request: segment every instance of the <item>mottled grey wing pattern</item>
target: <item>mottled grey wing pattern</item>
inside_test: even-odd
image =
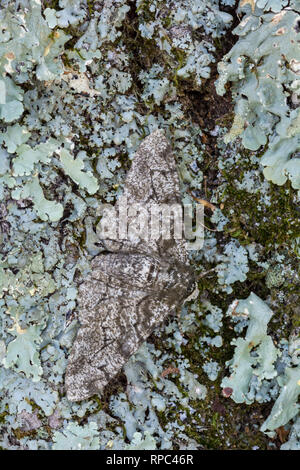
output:
[[[79,317],[81,325],[71,355],[66,376],[67,398],[74,401],[85,399],[98,392],[117,374],[132,354],[134,354],[155,328],[169,315],[175,312],[178,305],[179,297],[183,301],[186,294],[186,287],[182,289],[182,280],[179,280],[181,287],[173,290],[173,294],[166,294],[156,287],[156,279],[158,264],[153,268],[153,260],[142,255],[124,256],[124,270],[116,271],[120,262],[118,253],[96,258],[93,271],[79,288]],[[116,276],[108,275],[105,271],[105,267],[111,267],[116,262],[113,270]],[[137,275],[141,272],[143,266],[144,276],[130,278],[130,271],[136,271]],[[128,275],[127,282],[123,282],[122,276],[127,271]]]
[[[117,218],[120,206],[126,201],[130,204],[135,203],[143,204],[149,211],[152,204],[167,205],[182,205],[181,200],[178,174],[176,166],[176,162],[170,145],[164,134],[161,130],[157,130],[144,139],[140,145],[134,157],[131,168],[126,178],[124,191],[121,197],[117,200],[116,206]],[[117,252],[121,251],[146,253],[173,259],[185,264],[189,265],[186,249],[186,245],[184,239],[161,239],[157,240],[148,240],[145,244],[145,240],[105,240],[104,244],[109,251]],[[108,221],[103,220],[103,223],[114,224],[110,214]],[[128,223],[132,223],[132,218],[128,216]]]
[[[123,366],[158,325],[179,308],[184,300],[193,291],[194,281],[184,245],[179,241],[173,240],[159,240],[149,244],[142,240],[128,241],[108,241],[107,245],[111,252],[97,256],[93,260],[91,273],[79,287],[78,300],[80,327],[70,355],[65,380],[68,399],[74,401],[85,399],[102,390],[109,381],[120,371]],[[175,164],[169,145],[162,132],[156,131],[144,140],[136,155],[126,180],[123,196],[132,202],[145,202],[150,204],[154,201],[168,203],[180,201],[179,184]]]

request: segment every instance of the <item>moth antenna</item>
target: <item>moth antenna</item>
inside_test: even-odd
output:
[[[217,208],[213,204],[203,199],[194,196],[190,189],[188,189],[188,192],[195,201],[198,202],[206,207],[208,207],[212,212]],[[202,227],[208,230],[213,232],[217,232],[219,230],[209,228],[200,222],[198,222]]]
[[[200,225],[204,228],[208,230],[213,232],[217,232],[218,230],[217,229],[213,229],[209,228],[203,224],[200,223],[202,222],[198,222],[199,224]]]
[[[207,275],[207,274],[216,270],[216,266],[215,268],[213,268],[200,274],[197,276],[197,280],[202,278]]]

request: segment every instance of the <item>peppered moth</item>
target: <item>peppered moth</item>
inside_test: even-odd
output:
[[[105,237],[104,242],[107,251],[93,258],[91,272],[79,287],[78,300],[80,327],[71,352],[66,372],[65,383],[68,399],[72,401],[82,400],[100,392],[117,373],[158,325],[162,323],[168,315],[176,313],[184,301],[193,292],[195,282],[193,270],[190,266],[184,239],[164,236],[163,230],[158,237],[140,236],[146,231],[145,217],[155,206],[179,208],[181,204],[178,176],[174,157],[169,144],[162,131],[157,130],[143,140],[136,153],[126,179],[124,192],[117,202],[115,214],[102,217],[102,227],[113,227],[120,218],[125,201],[128,207],[127,224],[132,229],[126,238],[120,232],[115,236]],[[165,214],[174,229],[175,216]],[[154,221],[162,222],[162,217],[158,215]],[[144,230],[140,230],[144,222]],[[138,228],[134,227],[137,221]]]

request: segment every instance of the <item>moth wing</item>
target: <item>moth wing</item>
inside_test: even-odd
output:
[[[111,265],[113,271],[118,268],[113,277],[95,279],[91,274],[80,287],[79,308],[81,325],[71,352],[65,380],[68,398],[73,401],[85,399],[102,390],[112,377],[117,374],[129,358],[160,323],[178,307],[181,296],[170,297],[163,281],[157,292],[148,290],[146,281],[142,288],[138,283],[130,285],[132,278],[128,270],[122,270],[121,254],[131,257],[133,255],[148,255],[152,258],[149,274],[155,267],[155,263],[176,266],[176,261],[188,267],[189,263],[184,240],[161,236],[153,239],[149,238],[145,239],[135,236],[122,240],[117,236],[104,240],[108,251],[115,252],[119,262]],[[153,204],[164,205],[181,205],[179,182],[174,155],[169,144],[162,131],[156,131],[146,138],[141,144],[136,154],[126,180],[124,192],[116,205],[117,212],[116,219],[120,214],[121,207],[124,202],[130,207],[135,204],[143,204],[149,211]],[[142,279],[146,272],[145,268],[149,262],[144,256],[144,266],[136,265],[133,259],[128,264],[134,267],[137,275]],[[137,215],[133,214],[128,217],[129,225],[137,221]],[[98,257],[100,272],[104,272],[103,259]],[[114,225],[111,213],[105,223]],[[182,265],[180,271],[184,270]]]
[[[147,204],[148,202],[159,204],[172,204],[181,203],[179,180],[175,158],[170,144],[161,130],[157,130],[144,139],[136,152],[125,182],[125,189],[122,197],[129,199],[131,202]]]
[[[140,145],[135,155],[130,169],[126,177],[124,192],[117,202],[115,208],[115,216],[110,213],[102,220],[103,226],[112,226],[119,227],[120,214],[124,214],[124,207],[130,207],[134,204],[141,204],[147,211],[151,221],[151,208],[155,205],[167,211],[167,206],[175,208],[177,215],[181,210],[181,233],[183,238],[183,216],[178,173],[177,171],[175,158],[170,144],[161,130],[157,130],[144,139]],[[172,257],[174,260],[189,265],[186,249],[186,241],[182,238],[177,239],[172,236],[173,227],[172,216],[171,221],[171,238],[166,238],[162,236],[152,238],[153,232],[148,226],[148,235],[146,240],[137,236],[121,240],[118,232],[115,238],[104,239],[104,244],[109,251],[118,252],[137,252],[165,258]],[[127,227],[132,227],[138,216],[129,214],[126,218]],[[165,221],[168,217],[165,213],[163,217]]]
[[[86,293],[81,296],[80,315],[81,325],[72,349],[66,373],[65,382],[68,399],[72,401],[84,400],[102,391],[107,384],[121,369],[131,356],[138,350],[141,345],[157,326],[171,313],[175,311],[176,306],[147,293],[147,292],[121,288],[117,289],[110,287],[103,283],[93,280],[89,280],[80,286]],[[97,282],[97,290],[93,284]],[[91,297],[88,293],[93,293]]]

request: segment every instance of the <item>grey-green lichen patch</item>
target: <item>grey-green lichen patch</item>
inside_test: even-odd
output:
[[[145,431],[144,439],[141,433],[135,433],[131,442],[131,444],[126,446],[125,449],[128,450],[154,450],[157,448],[155,439],[151,435],[148,431]]]
[[[77,424],[72,422],[65,428],[64,432],[56,431],[53,436],[53,450],[90,450],[99,448],[99,435],[96,423],[91,422],[84,426],[80,426]]]
[[[29,181],[21,187],[15,189],[12,193],[12,197],[17,200],[27,199],[31,199],[33,201],[35,209],[37,216],[44,220],[48,220],[53,222],[57,221],[62,218],[63,212],[63,206],[59,203],[55,201],[48,200],[44,195],[38,176],[36,175]]]
[[[279,265],[275,265],[270,268],[267,273],[266,278],[266,283],[267,287],[271,288],[274,287],[280,287],[284,282],[285,278],[284,273],[281,266]]]
[[[233,95],[236,103],[234,120],[230,131],[225,137],[225,141],[229,142],[240,136],[245,147],[251,150],[264,149],[264,153],[261,160],[266,178],[279,185],[283,185],[289,178],[294,189],[300,189],[300,168],[297,153],[299,149],[299,101],[298,97],[299,85],[299,69],[300,57],[298,43],[299,30],[297,26],[299,15],[299,5],[295,2],[294,9],[282,7],[282,11],[276,7],[271,14],[266,12],[272,7],[266,4],[254,2],[255,10],[248,12],[233,32],[239,36],[239,40],[218,65],[219,77],[216,83],[217,92],[224,95],[226,83],[233,82]],[[241,2],[242,7],[248,2]]]
[[[0,85],[0,113],[1,119],[7,122],[11,122],[17,119],[23,114],[24,108],[22,103],[23,97],[22,89],[15,84],[10,78],[5,76],[6,77],[1,78]]]
[[[282,379],[283,388],[274,405],[270,415],[264,423],[261,428],[262,431],[270,430],[274,430],[290,421],[293,418],[298,415],[299,409],[298,398],[300,394],[300,367],[286,368],[284,377]]]
[[[234,102],[238,103],[232,137],[241,135],[250,151],[243,151],[238,140],[225,146],[222,136],[231,130],[208,127],[213,102],[210,85],[216,80],[214,64],[232,41],[230,32],[235,10],[232,0],[173,2],[61,0],[57,1],[3,0],[0,12],[3,29],[0,33],[0,110],[0,228],[0,294],[0,396],[1,447],[5,449],[50,449],[54,447],[112,449],[229,449],[266,449],[269,444],[281,446],[273,427],[283,425],[290,434],[282,448],[299,448],[299,417],[296,373],[298,344],[290,329],[299,327],[298,220],[296,193],[298,182],[297,154],[299,118],[297,101],[299,90],[297,50],[288,43],[294,27],[297,37],[296,2],[289,2],[292,9],[281,15],[286,0],[245,2],[240,11],[247,13],[236,31],[241,33],[233,54],[247,58],[241,63],[232,63],[233,74],[238,70],[245,77],[232,76]],[[191,260],[199,276],[199,297],[183,307],[180,326],[175,318],[156,331],[103,395],[75,404],[67,401],[64,388],[64,372],[77,329],[77,283],[89,273],[91,258],[102,251],[95,229],[99,221],[98,209],[101,202],[114,203],[123,191],[123,181],[140,140],[159,127],[172,143],[181,180],[183,201],[192,202],[190,193],[215,205],[214,211],[206,207],[204,249],[191,253]],[[248,395],[250,406],[222,396],[221,381],[229,374],[224,365],[234,357],[237,368],[246,366],[247,355],[235,355],[231,340],[246,341],[243,329],[249,327],[247,317],[234,324],[225,313],[234,299],[246,299],[253,291],[274,313],[267,326],[260,324],[259,358],[254,347],[249,360],[258,363],[259,378],[252,369]],[[214,112],[228,128],[230,107],[221,107]],[[264,40],[256,51],[262,62],[248,60],[259,38]],[[279,355],[275,361],[264,361],[274,344]],[[267,422],[275,439],[258,430]],[[293,182],[280,187],[272,184],[285,178]],[[261,160],[271,182],[263,178]],[[262,72],[268,65],[273,76],[269,77]],[[272,375],[275,369],[277,376],[257,380],[263,375]]]
[[[81,187],[86,189],[89,194],[93,194],[97,191],[98,187],[97,179],[93,176],[91,171],[87,172],[83,172],[84,165],[83,161],[78,157],[75,161],[70,152],[64,149],[60,149],[60,159],[66,174]]]
[[[288,441],[282,445],[281,449],[284,450],[299,450],[300,448],[300,442],[299,444],[300,438],[300,422],[299,418],[296,418],[296,420],[293,425],[291,429],[290,435]]]
[[[10,368],[15,370],[18,372],[24,372],[27,377],[31,377],[34,383],[35,382],[39,381],[42,373],[43,372],[39,358],[39,346],[42,340],[39,333],[39,329],[37,325],[32,325],[26,329],[21,329],[16,320],[16,324],[8,330],[12,334],[17,337],[9,343],[7,349],[5,357],[2,362],[5,368]]]
[[[57,29],[54,31],[49,27],[42,14],[41,3],[39,0],[28,0],[19,10],[14,2],[7,2],[0,11],[2,28],[1,33],[0,45],[1,63],[0,68],[2,76],[7,73],[14,77],[17,83],[21,84],[28,83],[33,74],[40,80],[51,80],[63,73],[63,65],[61,59],[64,45],[69,38],[62,30]],[[11,121],[20,116],[15,116]]]
[[[231,343],[235,345],[235,351],[233,359],[227,363],[231,372],[230,376],[223,379],[222,386],[224,390],[231,389],[230,395],[234,401],[238,403],[245,402],[248,404],[254,401],[253,391],[251,388],[251,381],[259,384],[265,379],[273,379],[277,374],[274,363],[279,354],[270,336],[267,335],[267,327],[272,315],[271,309],[258,297],[253,293],[245,300],[238,300],[233,303],[226,314],[237,319],[241,317],[246,319],[248,323],[247,331],[245,338],[238,338]]]

